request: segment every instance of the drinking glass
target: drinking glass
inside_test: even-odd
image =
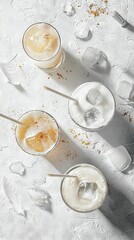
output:
[[[58,124],[56,120],[48,113],[44,111],[40,110],[32,110],[23,114],[19,119],[19,121],[20,121],[26,125],[18,125],[16,128],[16,140],[20,148],[25,152],[29,154],[38,156],[39,155],[45,155],[53,150],[57,145],[59,141],[60,137],[60,133]]]
[[[23,36],[22,43],[24,50],[29,57],[35,62],[35,64],[46,71],[53,71],[55,70],[63,63],[64,59],[64,53],[61,46],[61,38],[58,32],[55,27],[54,27],[50,24],[43,22],[39,22],[32,25],[26,29]]]

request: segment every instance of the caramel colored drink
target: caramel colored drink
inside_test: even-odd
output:
[[[47,71],[52,71],[56,69],[60,66],[63,61],[63,53],[61,47],[61,41],[60,36],[57,30],[51,25],[47,23],[36,23],[29,27],[25,32],[23,38],[23,46],[25,51],[29,57],[33,59],[38,66],[45,69]]]
[[[42,111],[36,110],[30,111],[23,115],[19,120],[27,126],[20,125],[16,127],[16,139],[19,146],[26,152],[30,154],[37,155],[45,155],[53,149],[57,144],[59,140],[59,128],[57,123],[53,117],[47,113]]]

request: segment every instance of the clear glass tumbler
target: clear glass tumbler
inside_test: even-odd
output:
[[[61,46],[61,38],[57,30],[50,24],[43,22],[39,22],[34,24],[27,28],[23,36],[22,42],[23,46],[24,49],[26,53],[35,63],[38,66],[46,71],[53,71],[55,70],[63,63],[64,59],[64,53]]]
[[[58,124],[54,118],[48,113],[41,110],[32,110],[25,113],[20,117],[19,121],[25,124],[23,125],[18,125],[16,128],[16,140],[20,148],[25,152],[29,154],[36,155],[45,155],[54,149],[57,145],[59,141],[60,135],[59,127]]]
[[[77,88],[75,89],[71,95],[71,97],[77,100],[78,101],[74,101],[70,100],[68,106],[69,114],[72,120],[80,127],[84,130],[87,131],[96,131],[100,130],[106,126],[110,123],[115,113],[115,107],[116,109],[115,103],[115,99],[113,95],[109,89],[102,84],[98,82],[87,82],[83,84],[82,84]]]
[[[88,164],[80,164],[72,167],[68,170],[65,174],[76,176],[77,177],[64,177],[61,183],[60,191],[61,193],[62,198],[66,205],[70,207],[71,209],[75,211],[84,213],[85,212],[90,212],[100,207],[103,203],[107,195],[108,189],[106,180],[101,171],[92,165]]]

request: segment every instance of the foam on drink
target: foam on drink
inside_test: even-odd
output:
[[[92,211],[101,206],[106,196],[107,192],[107,184],[105,179],[101,172],[98,169],[91,165],[87,164],[81,164],[73,167],[67,172],[68,174],[77,176],[77,178],[64,178],[61,185],[61,192],[63,199],[68,206],[77,211],[84,212]]]
[[[54,27],[49,24],[45,23],[36,23],[38,24],[34,24],[28,28],[24,34],[23,39],[23,45],[26,52],[30,57],[36,61],[37,65],[38,65],[45,68],[51,68],[55,66],[60,62],[62,57],[61,50],[61,43],[59,35],[57,31]]]
[[[45,154],[51,150],[56,144],[58,140],[58,127],[56,121],[48,114],[44,112],[38,111],[31,111],[21,117],[21,122],[22,122],[28,126],[18,126],[16,132],[16,137],[19,145],[22,149],[28,153],[37,155],[40,154]]]
[[[88,82],[81,85],[72,93],[71,97],[72,97],[78,100],[78,105],[77,103],[73,101],[69,101],[69,112],[71,117],[74,121],[76,123],[83,128],[86,128],[86,130],[92,130],[92,131],[100,128],[106,126],[113,116],[115,111],[115,101],[113,96],[109,89],[107,88],[103,85],[98,82]]]

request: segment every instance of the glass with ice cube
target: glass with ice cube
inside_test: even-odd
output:
[[[22,42],[24,50],[26,53],[36,64],[37,65],[42,68],[46,71],[53,71],[57,69],[63,62],[64,60],[64,53],[61,47],[61,39],[59,34],[57,30],[51,25],[47,23],[41,22],[32,25],[26,30],[23,36]]]
[[[75,89],[71,96],[72,97],[78,100],[78,102],[74,101],[69,101],[69,113],[71,118],[76,124],[82,128],[87,131],[96,131],[101,129],[107,125],[112,119],[114,115],[115,111],[115,100],[110,90],[99,82],[86,82]]]
[[[17,142],[21,149],[27,153],[34,155],[45,155],[56,147],[59,141],[59,127],[56,121],[51,115],[46,112],[39,110],[32,110],[28,112],[21,116],[19,120],[26,125],[18,125],[16,128],[16,138]]]
[[[80,164],[72,167],[65,173],[67,174],[76,176],[76,178],[66,177],[62,180],[60,189],[62,198],[65,203],[66,204],[72,209],[79,212],[89,212],[94,210],[100,207],[104,201],[106,197],[107,193],[108,190],[107,185],[105,178],[99,169],[89,164]]]
[[[98,66],[101,69],[106,70],[108,61],[106,56],[105,53],[100,50],[93,47],[88,47],[83,54],[81,61],[82,61],[83,66],[89,70],[92,69],[92,70],[96,70]]]

